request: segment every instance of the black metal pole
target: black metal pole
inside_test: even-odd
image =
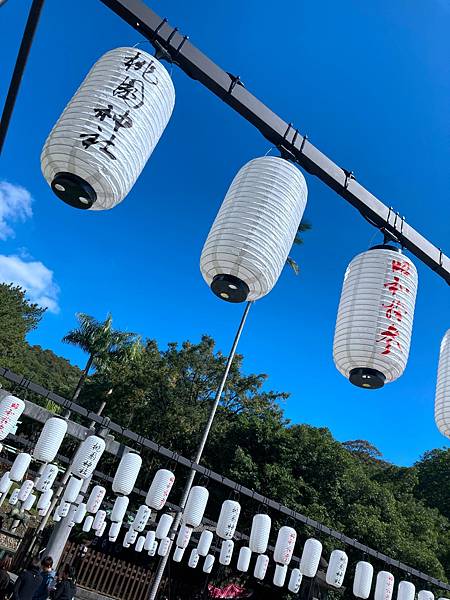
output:
[[[0,123],[0,154],[1,154],[18,93],[34,37],[43,5],[45,0],[33,0],[28,17],[16,62],[7,96],[5,102]]]

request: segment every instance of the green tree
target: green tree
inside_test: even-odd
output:
[[[450,448],[440,448],[426,452],[415,465],[417,471],[418,479],[416,491],[417,495],[422,499],[430,506],[437,508],[444,515],[450,520]]]
[[[298,228],[296,235],[294,239],[293,245],[302,245],[304,242],[303,237],[301,234],[307,231],[311,230],[312,227],[310,223],[302,220]],[[300,268],[298,264],[295,259],[290,256],[289,255],[285,263],[290,266],[296,275],[298,275],[300,271]]]

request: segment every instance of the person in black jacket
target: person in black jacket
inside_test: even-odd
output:
[[[5,557],[0,563],[0,600],[4,600],[12,593],[13,585],[10,578],[9,572],[11,569],[12,560],[11,557]]]
[[[14,585],[13,592],[13,600],[31,600],[34,594],[42,583],[42,577],[39,572],[39,562],[33,561],[31,565],[18,576]]]
[[[74,600],[76,593],[75,575],[75,571],[73,567],[67,564],[64,566],[58,582],[55,589],[51,592],[50,596],[51,600]]]

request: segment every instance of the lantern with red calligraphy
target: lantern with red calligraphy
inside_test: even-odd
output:
[[[171,116],[175,99],[175,93],[172,81],[164,66],[153,56],[139,49],[125,47],[109,51],[96,62],[67,106],[46,140],[41,156],[41,168],[45,178],[55,194],[63,201],[77,208],[99,210],[109,209],[121,202],[131,189],[157,144]]]
[[[435,400],[435,418],[436,424],[440,432],[445,436],[450,439],[450,328],[446,333],[441,343],[438,370],[437,382]]]
[[[349,265],[345,274],[336,323],[333,352],[336,368],[355,385],[369,389],[379,388],[401,376],[406,366],[409,352],[418,280],[415,265],[397,249],[387,244],[373,248],[356,256]]]
[[[5,395],[0,402],[0,440],[4,440],[7,436],[14,428],[25,407],[25,403],[20,399],[11,395]]]

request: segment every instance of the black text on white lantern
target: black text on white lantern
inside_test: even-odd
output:
[[[20,488],[15,488],[17,489],[14,489],[10,496],[9,500],[9,504],[12,505],[13,505],[17,504],[19,495]]]
[[[322,545],[320,541],[314,538],[310,538],[306,540],[301,557],[299,568],[303,576],[312,578],[316,575],[319,565],[322,552]]]
[[[155,540],[153,543],[151,548],[149,549],[148,554],[151,557],[155,556],[156,553],[158,549],[158,542]]]
[[[348,562],[348,556],[344,551],[340,550],[334,550],[330,556],[329,562],[326,574],[326,583],[333,587],[338,588],[342,587],[343,582]]]
[[[271,527],[271,519],[269,515],[261,513],[254,515],[250,534],[249,545],[251,551],[262,555],[267,549]]]
[[[227,500],[223,502],[216,528],[216,532],[219,537],[223,539],[232,539],[234,535],[237,525],[241,509],[239,502],[232,500]]]
[[[209,233],[202,252],[200,263],[202,275],[215,294],[226,301],[233,302],[254,301],[266,295],[274,286],[285,264],[306,205],[307,191],[305,179],[296,166],[281,158],[267,156],[252,160],[241,168],[233,180]]]
[[[146,504],[155,510],[160,510],[164,507],[173,485],[175,478],[174,474],[170,471],[166,469],[160,469],[156,473],[148,491],[146,498]]]
[[[161,539],[161,540],[158,547],[158,555],[164,557],[168,553],[170,546],[170,539],[169,537],[165,537]]]
[[[146,535],[144,546],[144,550],[149,551],[152,547],[155,541],[155,532],[153,531],[148,531]]]
[[[83,479],[89,478],[93,473],[105,449],[105,440],[95,435],[90,435],[81,444],[76,453],[71,466],[71,471],[74,476]]]
[[[49,463],[54,460],[67,431],[68,424],[66,420],[58,417],[50,417],[45,423],[33,451],[33,459],[46,463]]]
[[[0,441],[5,439],[12,431],[17,426],[17,422],[25,407],[25,403],[20,399],[11,395],[6,395],[0,402]]]
[[[415,600],[415,588],[414,584],[408,581],[400,581],[397,592],[397,600]]]
[[[109,541],[114,542],[116,541],[119,535],[121,528],[122,524],[121,520],[117,522],[112,522],[110,526],[108,534],[109,540]]]
[[[106,493],[106,489],[102,486],[96,485],[92,490],[89,496],[87,503],[87,512],[94,514],[98,511],[100,507]]]
[[[399,378],[405,369],[409,353],[418,280],[416,268],[412,262],[393,247],[385,245],[373,248],[356,256],[349,265],[345,274],[338,312],[334,339],[333,354],[337,369],[354,384],[360,387],[371,389],[378,388]]]
[[[193,486],[190,490],[183,515],[183,522],[192,527],[198,527],[202,520],[205,511],[209,496],[207,488],[200,486]]]
[[[19,482],[22,480],[29,467],[31,460],[31,455],[27,453],[19,453],[16,457],[11,467],[9,477],[12,481]]]
[[[117,48],[106,53],[94,65],[57,122],[46,141],[41,156],[41,166],[44,177],[60,199],[77,208],[101,210],[109,209],[121,202],[131,189],[157,144],[170,118],[174,106],[175,92],[171,78],[161,63],[148,53],[134,48]]]
[[[198,564],[199,560],[199,555],[196,548],[192,548],[188,562],[188,566],[191,568],[196,568]]]
[[[219,558],[219,563],[226,566],[230,565],[233,553],[234,547],[234,543],[231,539],[226,539],[222,541],[220,553]]]
[[[436,424],[440,432],[445,436],[450,439],[450,328],[446,333],[441,343],[438,368],[437,382],[435,400],[435,418]]]
[[[142,465],[142,459],[139,454],[129,452],[123,456],[116,471],[113,481],[112,486],[113,491],[117,494],[126,496],[132,492]]]
[[[49,464],[45,465],[42,473],[39,478],[36,484],[36,489],[41,492],[45,492],[50,490],[57,476],[58,472],[58,467],[54,464]]]
[[[19,490],[18,500],[23,503],[28,497],[31,493],[34,487],[34,482],[31,480],[25,480],[22,484]]]
[[[303,576],[300,571],[299,568],[294,568],[291,572],[290,578],[288,584],[288,589],[290,592],[297,593],[299,592]]]
[[[363,600],[369,599],[373,576],[374,569],[372,565],[365,561],[359,561],[356,566],[355,571],[353,586],[353,592],[354,596]]]
[[[391,600],[393,591],[394,583],[394,576],[390,573],[386,571],[380,571],[377,576],[374,594],[374,600]]]
[[[141,505],[138,510],[132,524],[133,529],[139,532],[144,531],[151,514],[150,508],[146,505]]]

